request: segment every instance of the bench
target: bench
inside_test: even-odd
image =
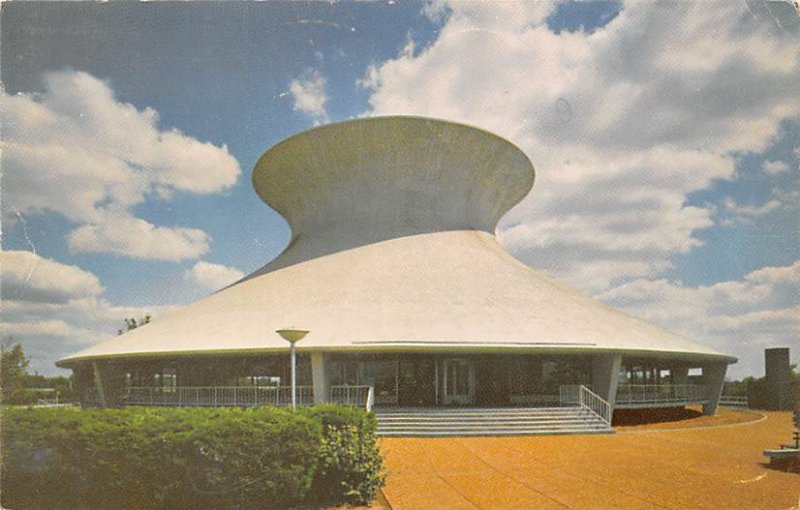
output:
[[[786,460],[798,457],[800,459],[800,449],[794,448],[782,448],[780,449],[772,449],[764,450],[763,454],[768,457],[772,460]]]
[[[772,449],[764,450],[764,455],[770,458],[769,464],[770,468],[791,472],[800,472],[800,449],[796,448],[782,448],[780,449]]]

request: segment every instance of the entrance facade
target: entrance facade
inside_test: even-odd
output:
[[[474,403],[475,389],[475,371],[473,362],[465,359],[446,359],[442,361],[441,381],[440,384],[443,390],[441,402],[445,405],[471,405]]]
[[[439,406],[504,406],[557,405],[559,401],[559,386],[564,385],[591,385],[591,359],[577,356],[505,355],[458,355],[439,353],[400,353],[396,354],[333,354],[325,366],[329,386],[351,385],[373,386],[376,406],[422,407]]]
[[[395,352],[388,353],[303,353],[298,356],[298,398],[301,405],[330,402],[358,405],[411,408],[430,407],[552,407],[582,401],[580,386],[584,386],[615,408],[648,408],[702,405],[708,414],[716,409],[725,373],[721,364],[693,366],[679,360],[658,360],[615,354],[582,355],[550,353],[491,353],[473,354],[462,352]],[[230,406],[287,405],[291,400],[287,355],[158,359],[98,363],[75,371],[83,405],[115,406],[120,405]]]

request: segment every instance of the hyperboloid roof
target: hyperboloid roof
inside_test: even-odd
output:
[[[272,147],[261,157],[252,174],[257,195],[285,217],[293,230],[290,244],[280,256],[248,277],[197,302],[157,317],[149,324],[61,360],[59,366],[71,366],[82,360],[146,356],[252,353],[286,350],[288,344],[274,332],[292,325],[311,331],[297,346],[301,350],[354,351],[404,351],[624,352],[660,356],[731,361],[735,359],[611,308],[537,272],[512,257],[496,240],[493,232],[500,217],[530,192],[535,174],[528,157],[510,142],[480,129],[434,119],[411,117],[378,117],[326,125],[295,135]]]

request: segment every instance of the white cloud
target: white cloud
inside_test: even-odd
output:
[[[77,267],[56,262],[26,251],[1,251],[0,256],[0,270],[2,270],[2,300],[21,300],[46,303],[64,303],[73,298],[82,298],[100,295],[103,289],[97,277],[93,274]]]
[[[238,269],[218,264],[211,263],[203,261],[199,261],[190,269],[184,272],[185,279],[196,283],[207,288],[217,290],[233,283],[244,277],[244,273]]]
[[[177,192],[204,194],[219,192],[234,185],[240,173],[239,165],[226,148],[198,141],[176,130],[162,130],[158,125],[158,113],[148,107],[143,110],[117,100],[108,84],[84,72],[64,71],[46,74],[42,94],[29,93],[12,96],[0,93],[3,126],[4,216],[34,214],[50,211],[63,215],[79,227],[74,236],[83,242],[73,243],[73,249],[103,252],[142,258],[176,259],[197,256],[205,251],[198,249],[197,236],[193,230],[150,226],[163,237],[172,229],[171,238],[182,237],[194,249],[187,249],[186,243],[171,243],[178,250],[173,256],[164,256],[163,250],[140,250],[132,242],[115,242],[104,246],[86,240],[87,236],[101,228],[112,230],[114,221],[143,228],[144,222],[133,215],[132,209],[150,197],[164,199]]]
[[[20,342],[31,361],[31,369],[46,374],[56,373],[55,361],[79,350],[112,337],[123,324],[123,319],[127,317],[139,318],[147,314],[152,314],[155,320],[172,307],[158,306],[148,308],[112,305],[103,298],[103,289],[97,277],[89,271],[42,257],[34,253],[21,251],[1,251],[3,299],[0,324],[4,341]]]
[[[740,362],[730,369],[735,377],[763,373],[763,348],[788,345],[796,357],[800,350],[800,260],[789,266],[764,268],[750,273],[740,280],[721,282],[708,286],[688,287],[681,283],[663,279],[653,280],[640,279],[618,286],[596,296],[603,301],[671,330],[676,331],[740,358]]]
[[[4,322],[1,326],[5,334],[15,338],[50,337],[55,338],[74,337],[87,340],[87,345],[91,345],[91,339],[98,341],[106,339],[108,335],[103,335],[93,331],[76,328],[64,321],[60,320],[45,320],[33,322]]]
[[[302,112],[307,115],[313,120],[315,125],[328,122],[329,118],[326,109],[325,104],[328,98],[325,91],[326,81],[325,77],[319,71],[312,69],[308,69],[298,78],[290,82],[290,91],[294,100],[294,110]]]
[[[715,180],[736,178],[734,153],[763,150],[773,139],[783,118],[800,118],[796,84],[800,82],[800,50],[793,32],[776,29],[769,16],[755,18],[744,3],[627,2],[614,20],[593,32],[553,33],[543,22],[558,2],[454,2],[435,2],[427,11],[432,18],[450,13],[436,40],[421,51],[409,45],[395,58],[373,66],[360,83],[370,90],[371,114],[412,114],[438,117],[473,124],[501,134],[522,147],[538,170],[533,194],[504,219],[499,228],[500,237],[522,260],[590,291],[599,292],[619,279],[652,277],[670,267],[673,255],[687,252],[700,244],[694,233],[714,225],[715,205],[687,207],[689,194],[710,187]]]
[[[73,231],[68,238],[70,251],[87,253],[124,253],[128,256],[135,258],[174,261],[199,257],[209,250],[210,236],[200,229],[158,227],[143,220],[125,215],[116,217],[112,216],[104,223],[84,225]]]
[[[789,170],[789,166],[786,162],[778,160],[769,160],[764,162],[762,166],[762,170],[767,174],[772,175],[777,175],[785,172]]]
[[[720,219],[719,224],[726,226],[733,226],[739,224],[754,224],[756,220],[782,208],[784,204],[779,198],[775,198],[768,201],[761,205],[739,204],[733,198],[728,197],[722,201],[722,207],[717,211],[717,215]],[[773,194],[780,197],[780,193]]]

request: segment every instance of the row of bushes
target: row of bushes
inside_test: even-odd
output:
[[[374,417],[360,409],[331,406],[321,406],[293,411],[276,408],[130,408],[126,409],[4,408],[2,415],[2,503],[5,508],[120,509],[225,508],[285,508],[300,504],[332,505],[345,502],[358,504],[370,502],[383,482],[382,460],[377,447]]]

